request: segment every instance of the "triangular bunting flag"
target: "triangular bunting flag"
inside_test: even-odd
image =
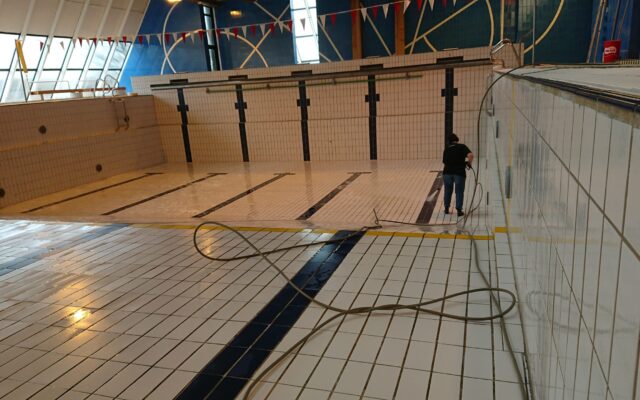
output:
[[[237,27],[233,27],[232,30],[234,37],[237,38],[238,36],[238,29]]]
[[[162,36],[161,34],[156,34],[156,38],[157,38],[159,44],[162,44],[163,43]]]
[[[96,45],[97,47],[97,38],[93,38],[92,40],[95,47]]]
[[[165,35],[165,41],[167,44],[170,43],[171,39],[171,34],[167,33]]]
[[[243,36],[246,37],[247,35],[247,26],[245,25],[246,26],[242,26],[242,29],[241,27],[243,34]]]
[[[79,44],[82,48],[83,41],[83,38],[80,37],[78,38]]]
[[[198,31],[194,31],[190,33],[190,37],[192,44],[195,44],[195,40],[196,32]]]
[[[394,10],[396,14],[399,14],[401,10],[402,4],[400,2],[396,2],[395,4],[394,2]]]
[[[278,21],[279,28],[281,33],[284,32],[284,22],[282,21]]]
[[[455,7],[456,3],[456,0],[453,0],[453,4]]]
[[[64,42],[60,42],[60,45],[63,50],[65,49]]]
[[[265,29],[266,25],[265,24],[261,24],[259,25],[262,35],[266,34],[265,33]]]
[[[423,1],[421,0],[417,0],[417,4],[418,10],[421,10],[422,9]]]
[[[253,36],[257,35],[256,34],[256,25],[251,25],[249,28],[252,35]]]
[[[302,27],[303,31],[306,30],[306,20],[305,18],[301,18],[300,22],[301,22]]]
[[[178,37],[177,33],[173,32],[175,33],[172,33],[172,37],[174,42],[177,42]]]
[[[147,35],[149,34],[145,35],[146,37],[147,45],[151,45],[151,35]]]
[[[40,46],[40,50],[41,52],[44,47],[44,42],[41,41],[39,44]]]
[[[109,44],[110,45],[112,41],[112,37],[110,36],[106,38],[108,39],[107,40]]]
[[[127,36],[122,36],[122,42],[126,44],[127,42]]]
[[[227,40],[230,40],[231,32],[229,28],[225,28],[224,31],[225,36],[226,34]]]
[[[221,33],[223,33],[221,28],[217,28],[216,30],[216,34],[218,38],[223,34]]]
[[[406,12],[406,11],[410,5],[411,4],[411,0],[405,0],[404,3],[404,8],[403,13]]]
[[[376,19],[379,11],[379,6],[373,6],[372,9],[372,14],[374,19]]]
[[[270,23],[269,25],[269,29],[271,33],[274,33],[275,31],[275,25],[274,23]]]
[[[442,0],[442,4],[445,9],[447,6],[447,2],[446,0]]]
[[[293,27],[292,29],[293,23],[293,21],[291,20],[287,21],[286,22],[286,26],[287,26],[289,31],[292,32],[293,32]]]
[[[325,27],[326,19],[326,15],[321,15],[319,16],[320,22],[322,27]]]
[[[205,31],[201,29],[199,30],[198,31],[198,35],[201,41],[205,38],[204,37]]]
[[[181,35],[182,40],[185,44],[186,42],[186,32],[182,32]]]
[[[367,8],[363,7],[362,9],[361,7],[361,13],[364,21],[365,20],[366,22],[367,14]]]
[[[435,9],[434,8],[434,4],[435,0],[429,0],[429,2],[431,10]]]
[[[144,42],[144,37],[141,35],[139,35],[137,39],[139,44],[142,45]]]
[[[384,4],[382,5],[383,11],[383,13],[386,20],[388,12],[389,5],[390,4]]]
[[[336,24],[337,14],[330,14],[330,20],[333,26],[334,25]]]
[[[74,48],[75,48],[77,43],[77,39],[73,39],[72,42]]]

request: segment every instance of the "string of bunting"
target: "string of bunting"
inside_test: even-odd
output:
[[[258,29],[264,36],[266,32],[275,33],[277,29],[282,33],[293,30],[293,20],[278,20],[268,23],[231,26],[213,29],[199,29],[192,31],[162,33],[115,37],[111,36],[87,38],[79,37],[73,40],[73,46],[93,43],[94,46],[106,42],[110,45],[114,43],[151,44],[154,39],[160,44],[164,43],[168,44],[180,41],[186,43],[189,37],[194,44],[196,36],[202,41],[207,34],[215,34],[219,37],[225,35],[229,40],[231,36],[237,37],[241,35],[247,38],[247,31],[253,36],[257,35]],[[337,24],[338,15],[350,14],[352,23],[356,22],[360,14],[364,21],[368,17],[376,20],[381,10],[386,20],[390,6],[394,9],[395,13],[406,12],[412,2],[416,3],[417,9],[421,10],[424,4],[428,3],[432,11],[435,5],[435,0],[396,0],[388,3],[336,12],[316,16],[323,29],[327,27],[327,17],[332,26]],[[306,29],[307,18],[299,18],[302,29]],[[442,6],[446,9],[448,0],[441,0]],[[40,50],[45,46],[45,42],[40,42]],[[450,0],[455,7],[457,0]],[[61,47],[64,48],[64,43],[60,42]]]

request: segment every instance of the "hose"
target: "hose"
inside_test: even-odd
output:
[[[364,227],[346,237],[297,245],[266,251],[262,251],[238,230],[221,222],[211,221],[203,222],[195,228],[193,235],[193,243],[196,250],[203,257],[213,261],[225,262],[256,257],[261,258],[282,277],[286,280],[287,284],[299,294],[317,306],[336,313],[315,327],[306,335],[295,343],[252,380],[244,394],[243,400],[248,400],[256,386],[278,365],[327,325],[337,319],[348,315],[365,314],[382,311],[412,310],[450,319],[468,322],[475,322],[499,320],[506,344],[516,371],[518,382],[523,399],[530,400],[528,389],[519,367],[513,347],[508,335],[504,318],[517,304],[517,297],[512,291],[502,288],[492,287],[479,265],[479,251],[472,232],[465,228],[469,217],[480,207],[484,193],[484,189],[478,180],[480,175],[472,167],[475,183],[470,203],[472,207],[461,220],[454,223],[430,224],[417,224],[398,221],[379,219],[377,213],[373,210],[376,222],[375,226]],[[380,222],[387,222],[418,226],[433,226],[458,225],[458,231],[466,234],[471,238],[475,259],[475,265],[486,287],[465,290],[427,301],[409,304],[402,304],[394,303],[368,307],[344,308],[336,307],[318,300],[304,292],[302,288],[298,287],[267,255],[299,248],[342,242],[373,229],[381,228]],[[251,254],[225,258],[211,256],[202,251],[197,243],[198,232],[207,225],[214,225],[233,232],[255,252]],[[486,316],[473,316],[452,314],[424,307],[437,303],[441,303],[450,299],[482,292],[489,293],[492,303],[496,306],[497,312]],[[480,127],[483,105],[490,90],[499,80],[524,66],[520,66],[509,71],[500,76],[487,88],[480,104],[477,125],[477,144],[480,145]],[[509,306],[503,310],[501,305],[501,301],[495,294],[503,293],[508,296]],[[481,194],[478,203],[473,206],[478,188]]]

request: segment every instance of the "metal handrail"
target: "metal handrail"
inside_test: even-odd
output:
[[[500,40],[497,44],[493,46],[490,52],[490,58],[492,62],[496,61],[500,61],[503,67],[505,67],[505,63],[504,59],[498,59],[494,57],[497,53],[505,47],[510,47],[513,52],[515,56],[519,67],[522,65],[521,56],[517,51],[512,41],[507,38],[503,38],[505,39]]]

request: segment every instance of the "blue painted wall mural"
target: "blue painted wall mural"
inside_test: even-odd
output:
[[[433,11],[429,5],[429,0],[423,0],[423,8],[418,10],[417,0],[413,0],[404,14],[405,28],[405,54],[436,51],[453,48],[467,48],[495,44],[503,37],[525,43],[525,60],[531,63],[533,56],[534,24],[536,40],[535,61],[555,63],[586,61],[599,0],[504,0],[505,8],[501,9],[502,0],[456,0],[435,0]],[[241,30],[236,38],[233,33],[219,37],[220,56],[223,69],[237,69],[294,64],[295,57],[292,34],[286,25],[283,32],[276,22],[291,19],[290,0],[265,0],[245,1],[235,0],[221,3],[215,7],[216,24],[220,28],[235,26],[266,24],[265,34],[258,27],[254,35],[249,28],[245,36]],[[604,16],[600,35],[595,38],[597,60],[601,61],[602,41],[614,36],[622,39],[622,56],[637,57],[640,38],[640,5],[635,0],[610,0]],[[362,22],[362,41],[363,57],[387,56],[395,53],[394,20],[396,9],[392,4],[385,19],[381,6],[374,19],[373,10],[368,10],[367,19]],[[325,27],[318,23],[318,38],[321,63],[352,59],[352,29],[351,15],[347,13],[337,15],[335,25],[327,17]],[[160,74],[165,59],[162,47],[154,36],[151,44],[135,44],[122,76],[122,83],[130,88],[130,76]],[[204,45],[197,38],[195,43],[172,45],[170,59],[177,72],[207,71]],[[183,1],[176,6],[168,22],[167,31],[192,31],[203,27],[197,2]],[[140,35],[160,33],[171,6],[166,0],[151,0],[140,30]],[[322,15],[351,10],[351,0],[317,0],[317,14]],[[361,0],[360,4],[367,7],[388,3],[390,0]],[[170,66],[164,65],[165,74],[171,72]],[[268,26],[275,23],[275,29],[272,33]]]
[[[172,73],[170,66],[165,63],[165,57],[163,48],[155,34],[162,32],[164,23],[173,5],[165,0],[150,0],[148,8],[141,25],[139,35],[152,34],[151,43],[147,43],[146,37],[143,44],[135,43],[133,47],[120,79],[122,85],[131,91],[131,76],[159,75],[162,73],[164,64],[164,73]],[[172,64],[177,72],[189,72],[208,71],[203,43],[196,37],[195,44],[189,37],[184,44],[179,36],[180,43],[176,44],[172,40],[166,47]],[[167,32],[189,32],[200,29],[202,25],[199,6],[194,3],[184,1],[177,4],[169,16],[166,29]]]

